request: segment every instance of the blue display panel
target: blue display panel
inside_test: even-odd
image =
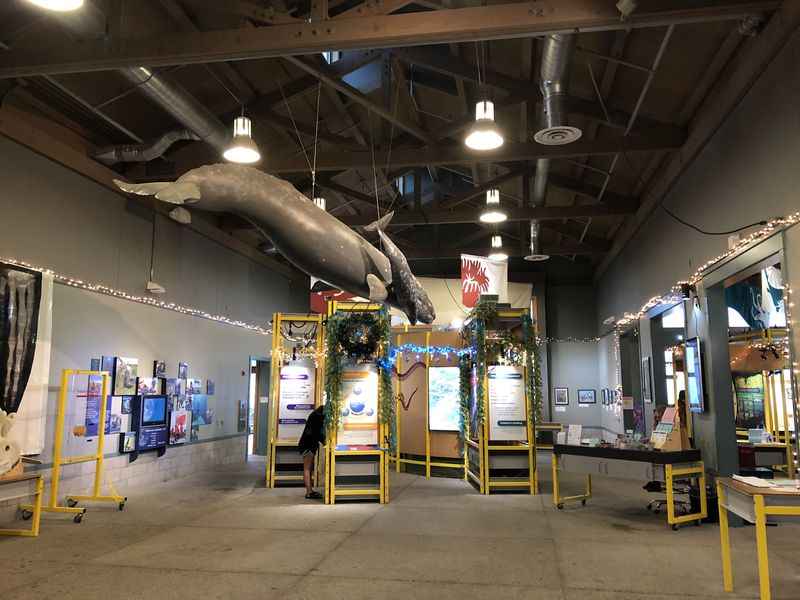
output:
[[[139,432],[138,446],[137,451],[144,451],[156,449],[167,445],[169,437],[168,432],[168,428],[165,424],[164,426],[150,427],[142,428]]]

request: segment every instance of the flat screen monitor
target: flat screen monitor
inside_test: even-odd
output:
[[[435,366],[429,368],[429,388],[428,392],[429,411],[429,430],[434,431],[459,431],[460,427],[460,369],[456,367],[443,367]]]
[[[704,411],[704,395],[701,358],[700,343],[699,338],[695,337],[686,340],[685,345],[685,355],[687,390],[688,409],[696,413],[700,413]]]
[[[143,426],[164,425],[167,423],[167,409],[166,396],[142,396],[142,418],[141,422]]]

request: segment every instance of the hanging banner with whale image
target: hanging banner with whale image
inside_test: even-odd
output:
[[[499,295],[499,302],[508,302],[508,287],[507,262],[491,260],[485,257],[461,254],[461,270],[462,304],[468,308],[472,308],[478,303],[481,295]]]
[[[282,441],[299,441],[309,414],[313,411],[315,403],[315,369],[312,364],[295,363],[281,367],[280,373],[278,419],[278,439]]]
[[[337,436],[337,446],[378,446],[378,373],[375,365],[360,365],[343,369],[342,377],[342,398],[341,423]]]

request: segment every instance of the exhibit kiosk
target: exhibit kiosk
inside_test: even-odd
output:
[[[469,365],[472,372],[461,375],[469,377],[469,399],[467,424],[465,433],[468,459],[467,477],[483,494],[490,494],[499,490],[536,494],[538,490],[536,465],[535,422],[536,366],[538,362],[538,343],[529,310],[491,304],[480,304],[465,325],[467,340],[475,352],[472,361],[461,359],[462,371]]]
[[[387,358],[391,342],[388,311],[382,305],[373,303],[329,301],[328,317],[325,327],[326,368],[325,375],[326,426],[325,469],[325,504],[334,504],[342,498],[350,500],[376,500],[382,504],[389,502],[389,459],[394,437],[394,400],[391,388],[390,368]]]
[[[297,447],[308,416],[313,409],[322,403],[323,367],[324,363],[323,348],[324,332],[323,315],[276,313],[273,317],[273,334],[270,387],[271,393],[266,479],[267,487],[273,488],[283,484],[303,484],[303,461]],[[325,461],[317,461],[318,477],[321,464]]]
[[[441,475],[467,478],[466,456],[460,434],[460,381],[458,364],[461,341],[458,331],[433,331],[430,326],[404,326],[392,328],[395,345],[393,349],[397,420],[397,445],[392,457],[397,473],[404,467],[424,473],[426,478],[430,478],[432,471]]]

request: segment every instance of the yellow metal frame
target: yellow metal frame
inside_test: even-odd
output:
[[[44,490],[44,479],[42,475],[38,475],[35,479],[8,482],[9,485],[27,483],[35,480],[35,488],[34,492],[18,496],[18,498],[33,496],[35,501],[28,511],[31,516],[31,527],[28,529],[0,529],[0,537],[6,536],[29,537],[38,537],[39,534]],[[4,498],[4,500],[9,500],[12,498]],[[25,510],[21,505],[20,509]]]
[[[119,505],[121,511],[128,499],[118,494],[112,483],[108,482],[110,493],[106,494],[101,493],[104,470],[105,427],[110,375],[104,371],[80,370],[63,370],[62,373],[55,432],[49,502],[40,509],[44,512],[74,514],[76,522],[80,522],[87,508],[75,506],[79,502],[111,502]],[[70,378],[75,376],[102,376],[102,391],[98,426],[97,451],[93,454],[66,457],[62,456],[66,411]],[[65,499],[69,506],[58,505],[61,466],[95,461],[95,474],[92,495],[67,495]],[[34,511],[36,505],[21,505],[22,510]]]
[[[529,413],[530,399],[528,395],[528,380],[529,374],[527,368],[523,367],[525,396],[525,417],[528,443],[492,445],[489,440],[489,428],[490,416],[488,396],[488,366],[482,382],[484,407],[483,405],[484,422],[478,434],[478,443],[471,440],[467,431],[465,450],[465,457],[466,479],[477,482],[480,494],[491,494],[493,489],[518,489],[527,488],[529,494],[534,495],[538,494],[538,472],[536,458],[537,447]],[[490,456],[492,452],[527,452],[528,458],[528,477],[524,479],[514,479],[510,478],[492,479],[490,475]],[[478,449],[479,457],[479,473],[474,473],[469,467],[466,445]],[[497,314],[498,318],[521,318],[528,313],[528,309],[512,309],[510,310],[499,310]]]
[[[667,523],[676,530],[679,524],[696,521],[701,521],[708,517],[707,503],[706,480],[704,463],[700,461],[689,467],[677,468],[671,464],[664,465],[665,473],[665,478],[667,514]],[[700,490],[700,512],[676,516],[674,486],[676,480],[686,479],[688,477],[697,479]],[[586,474],[586,485],[584,493],[571,496],[561,496],[559,477],[560,468],[559,455],[554,452],[551,459],[553,484],[553,505],[562,510],[566,503],[578,501],[585,505],[587,500],[592,497],[592,484],[591,475]]]
[[[766,526],[767,516],[789,516],[800,517],[800,506],[766,505],[764,495],[754,493],[753,498],[754,506],[757,553],[760,595],[760,600],[770,600],[771,596]],[[720,529],[723,581],[723,587],[726,592],[733,592],[733,580],[728,515],[727,497],[725,486],[718,480],[716,484],[718,498]]]
[[[317,356],[322,356],[324,341],[324,324],[323,315],[315,314],[274,313],[273,317],[272,328],[273,333],[271,362],[268,446],[268,459],[266,463],[266,487],[273,488],[280,482],[303,482],[303,475],[282,475],[276,472],[276,448],[297,447],[298,440],[279,440],[278,416],[280,392],[280,371],[282,366],[280,358],[280,354],[283,348],[282,327],[284,322],[300,322],[317,323],[317,328],[315,344]],[[322,397],[324,366],[324,359],[319,359],[315,377],[314,403],[315,407],[321,405]],[[316,460],[317,481],[321,465]]]
[[[466,446],[463,450],[463,460],[461,464],[453,462],[442,462],[432,461],[431,452],[431,431],[429,427],[429,403],[425,402],[425,451],[424,460],[420,460],[401,457],[401,435],[403,407],[398,399],[396,408],[397,420],[397,442],[394,456],[389,456],[389,461],[394,463],[396,472],[400,473],[402,464],[409,464],[425,467],[425,477],[430,480],[432,467],[463,470],[463,479],[467,481],[467,465]],[[429,383],[431,360],[429,352],[425,359],[425,383],[426,395],[429,388]],[[396,361],[398,372],[402,371],[402,357],[398,355]],[[430,331],[426,331],[425,346],[430,349]],[[397,346],[403,345],[403,334],[397,334]],[[409,332],[408,325],[404,325],[405,331]]]
[[[379,443],[377,448],[368,450],[337,450],[337,431],[329,432],[327,442],[324,448],[325,458],[325,487],[324,502],[331,505],[336,503],[336,499],[340,497],[369,496],[377,496],[380,504],[385,504],[389,502],[389,449],[382,446],[383,442],[388,436],[388,426],[384,423],[379,423]],[[375,488],[351,488],[337,489],[336,482],[336,459],[343,456],[379,456],[379,486]],[[358,312],[379,311],[383,309],[383,304],[358,302],[342,302],[333,300],[328,302],[328,317],[337,312]]]

